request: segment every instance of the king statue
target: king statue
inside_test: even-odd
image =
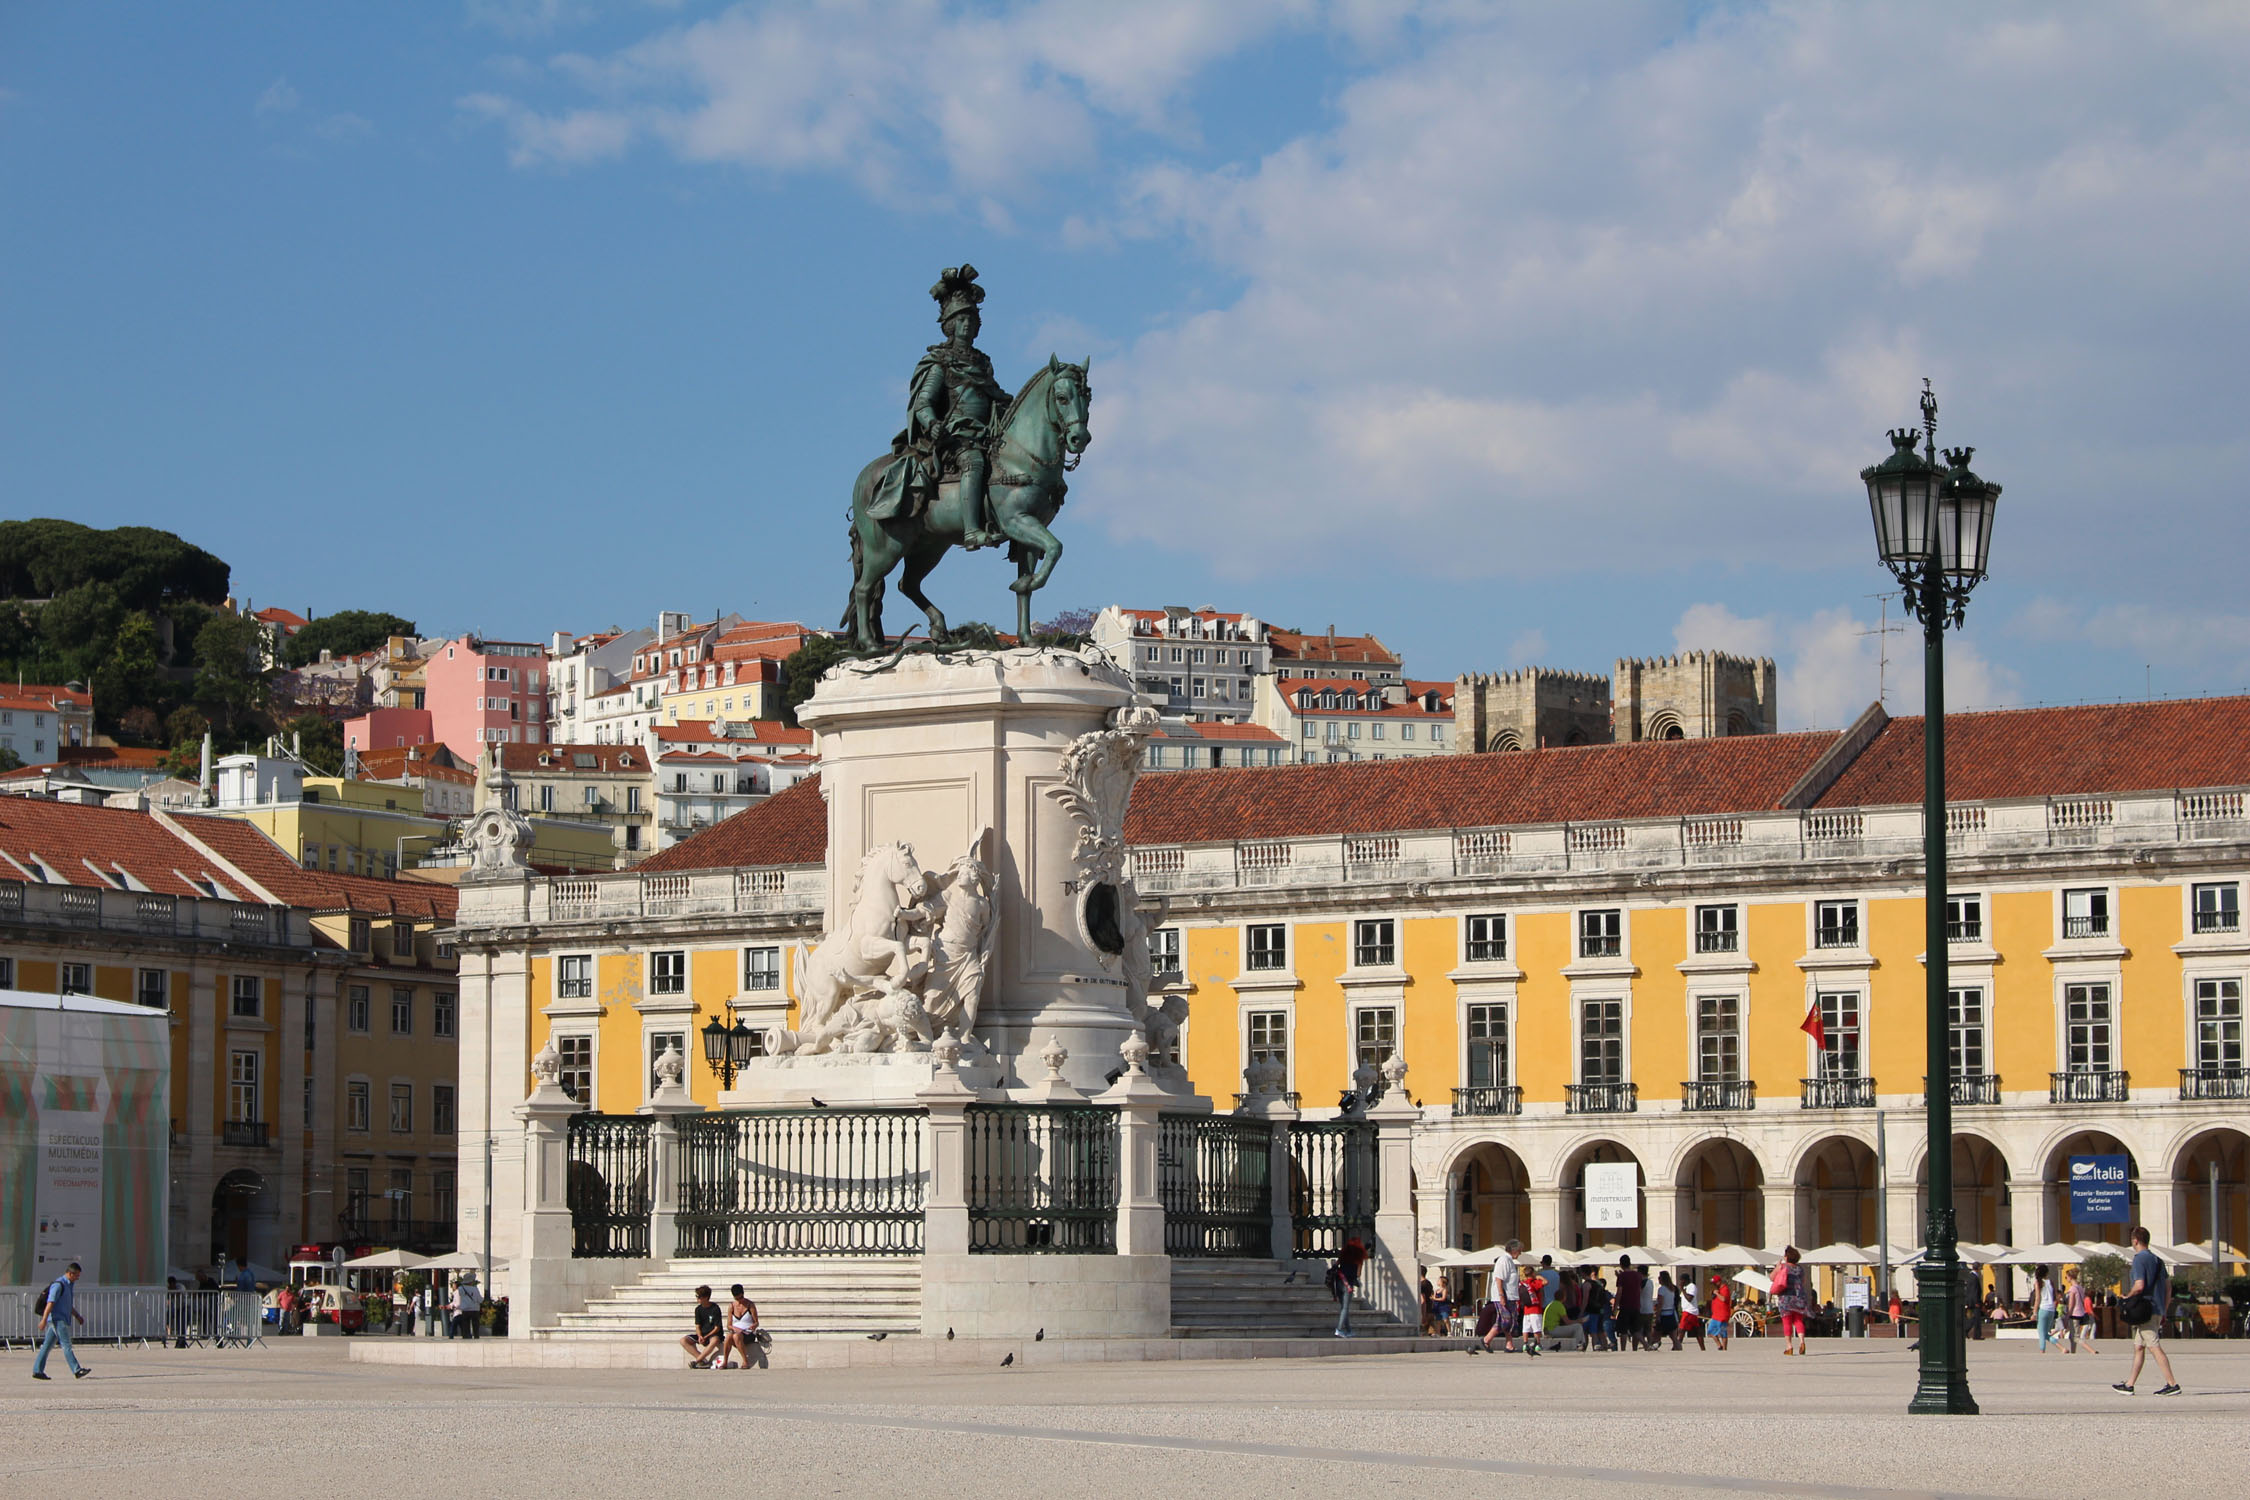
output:
[[[945,268],[929,293],[939,304],[938,320],[947,340],[928,347],[911,376],[907,426],[893,441],[894,452],[905,457],[869,508],[877,521],[923,514],[936,496],[942,478],[957,478],[965,547],[973,549],[1006,544],[1010,538],[987,524],[991,447],[1012,399],[995,377],[989,357],[974,344],[981,329],[980,306],[986,295],[973,264]]]

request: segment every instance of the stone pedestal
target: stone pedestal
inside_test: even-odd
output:
[[[1418,1326],[1416,1217],[1412,1189],[1412,1135],[1421,1113],[1395,1080],[1380,1102],[1367,1111],[1367,1119],[1377,1127],[1378,1199],[1372,1255],[1363,1282],[1362,1294],[1367,1301],[1412,1327]]]
[[[691,1100],[681,1078],[675,1073],[659,1086],[651,1100],[638,1111],[652,1117],[652,1199],[649,1250],[652,1258],[660,1260],[671,1258],[677,1248],[677,1219],[680,1203],[679,1117],[701,1112],[702,1107]]]
[[[526,1329],[551,1326],[559,1314],[583,1304],[572,1295],[574,1233],[568,1199],[567,1123],[580,1107],[556,1083],[542,1080],[515,1113],[524,1126],[524,1191],[510,1310],[513,1325]]]
[[[1086,1094],[1106,1088],[1131,1022],[1118,956],[1101,952],[1088,932],[1077,852],[1085,822],[1065,799],[1064,756],[1079,737],[1105,728],[1135,697],[1129,678],[1098,655],[1028,647],[1011,651],[907,656],[892,664],[848,664],[832,671],[798,715],[819,737],[829,827],[827,931],[835,932],[848,915],[861,862],[871,849],[898,840],[911,845],[923,869],[943,871],[989,830],[997,940],[974,1033],[992,1052],[1002,1085],[1015,1089],[1044,1077],[1037,1053],[1055,1036],[1070,1053],[1065,1080]]]

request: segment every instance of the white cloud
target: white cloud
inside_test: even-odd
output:
[[[1881,699],[1892,714],[1919,714],[1922,709],[1921,655],[1912,626],[1900,630],[1893,610],[1890,619],[1892,634],[1881,633],[1882,615],[1864,619],[1843,608],[1823,609],[1803,617],[1742,617],[1721,604],[1699,603],[1685,609],[1673,631],[1677,650],[1708,649],[1775,659],[1781,728],[1838,728],[1854,720],[1870,703]],[[2021,703],[2024,695],[2022,680],[2012,669],[1995,663],[1974,647],[1954,639],[1948,643],[1945,675],[1949,707],[1957,710]]]
[[[1543,630],[1532,628],[1518,634],[1507,644],[1504,658],[1510,668],[1539,664],[1548,653],[1550,644]]]
[[[262,119],[270,116],[290,113],[297,109],[301,100],[298,91],[283,77],[277,77],[260,95],[254,105],[254,115]]]
[[[563,28],[582,24],[592,19],[597,8],[584,0],[467,0],[465,11],[470,24],[519,40],[542,36]]]

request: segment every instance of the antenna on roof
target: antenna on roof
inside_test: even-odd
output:
[[[1872,635],[1878,638],[1879,658],[1879,679],[1878,702],[1887,704],[1887,635],[1905,632],[1904,622],[1894,626],[1887,623],[1887,606],[1891,593],[1885,592],[1867,596],[1879,599],[1879,625],[1871,630],[1862,630],[1856,633],[1862,637]]]

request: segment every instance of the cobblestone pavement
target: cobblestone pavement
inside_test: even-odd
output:
[[[1598,1496],[2003,1497],[2250,1495],[2240,1441],[2250,1412],[2250,1343],[2172,1345],[2186,1396],[2116,1395],[2129,1352],[2118,1342],[2095,1356],[2037,1355],[2027,1342],[1973,1345],[1971,1377],[1984,1417],[1907,1418],[1912,1356],[1893,1343],[1824,1343],[1785,1365],[1774,1343],[1739,1343],[1728,1353],[1515,1357],[1438,1354],[1341,1360],[1066,1365],[1039,1369],[692,1372],[442,1369],[352,1365],[338,1341],[293,1342],[247,1351],[85,1350],[93,1377],[32,1384],[26,1352],[0,1355],[0,1496],[151,1491],[173,1500],[393,1492],[444,1497],[727,1495],[1017,1496],[1518,1495],[1564,1500]]]

